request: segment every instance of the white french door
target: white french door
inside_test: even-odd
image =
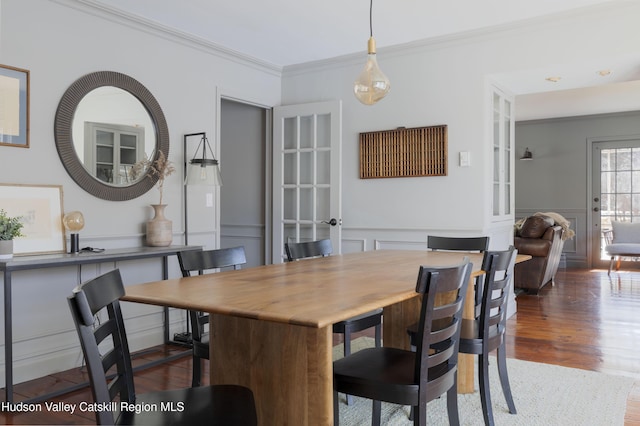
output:
[[[604,141],[594,141],[592,145],[592,230],[592,267],[608,267],[609,259],[604,252],[605,242],[603,238],[603,231],[611,228],[611,221],[640,222],[640,139],[633,137],[612,139]]]
[[[273,244],[272,249],[273,263],[280,263],[285,259],[284,250],[284,243],[306,241],[328,238],[332,241],[334,253],[341,253],[341,134],[341,113],[342,107],[340,101],[325,102],[284,106],[274,108],[273,131]]]

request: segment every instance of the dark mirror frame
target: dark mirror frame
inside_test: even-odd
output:
[[[74,115],[79,103],[88,93],[97,88],[105,86],[113,86],[127,91],[139,100],[147,110],[155,127],[156,144],[153,162],[157,160],[160,150],[168,159],[169,151],[169,135],[166,120],[159,104],[151,93],[138,81],[124,74],[110,71],[101,71],[88,74],[75,81],[64,94],[58,106],[55,117],[54,130],[56,147],[61,160],[66,170],[76,183],[86,191],[99,198],[112,201],[124,201],[134,199],[148,192],[158,180],[158,176],[153,174],[148,171],[144,177],[131,185],[120,187],[109,185],[97,179],[87,171],[77,155],[72,138],[72,127]]]

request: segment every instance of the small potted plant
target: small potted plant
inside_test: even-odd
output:
[[[21,217],[9,217],[4,209],[0,209],[0,260],[5,260],[13,258],[13,239],[19,237],[24,236],[21,232],[23,225],[21,221]]]

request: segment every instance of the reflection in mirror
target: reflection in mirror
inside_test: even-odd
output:
[[[167,158],[169,154],[169,135],[165,117],[156,99],[140,82],[124,74],[108,71],[100,71],[85,75],[73,83],[65,92],[56,111],[54,130],[57,150],[65,169],[77,184],[92,195],[107,200],[118,201],[131,200],[144,194],[154,186],[159,177],[140,165],[156,161],[161,153]]]
[[[96,178],[108,184],[118,186],[131,184],[145,175],[133,176],[132,171],[134,164],[149,158],[153,155],[155,147],[155,134],[153,124],[147,111],[137,98],[126,91],[112,86],[105,86],[93,90],[83,97],[79,103],[73,118],[72,139],[76,153],[87,171]]]

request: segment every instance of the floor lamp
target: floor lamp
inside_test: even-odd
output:
[[[187,187],[192,185],[211,186],[222,186],[222,180],[218,161],[216,160],[207,138],[205,132],[184,134],[183,143],[184,173],[185,179],[183,184],[184,206],[184,244],[188,246],[188,194]],[[198,136],[201,138],[197,148],[193,157],[189,162],[187,159],[187,144],[188,138]],[[175,341],[191,344],[191,336],[189,320],[189,315],[187,315],[187,331],[184,333],[177,333],[173,336]],[[206,156],[209,149],[210,158]],[[198,154],[202,146],[202,154]]]

